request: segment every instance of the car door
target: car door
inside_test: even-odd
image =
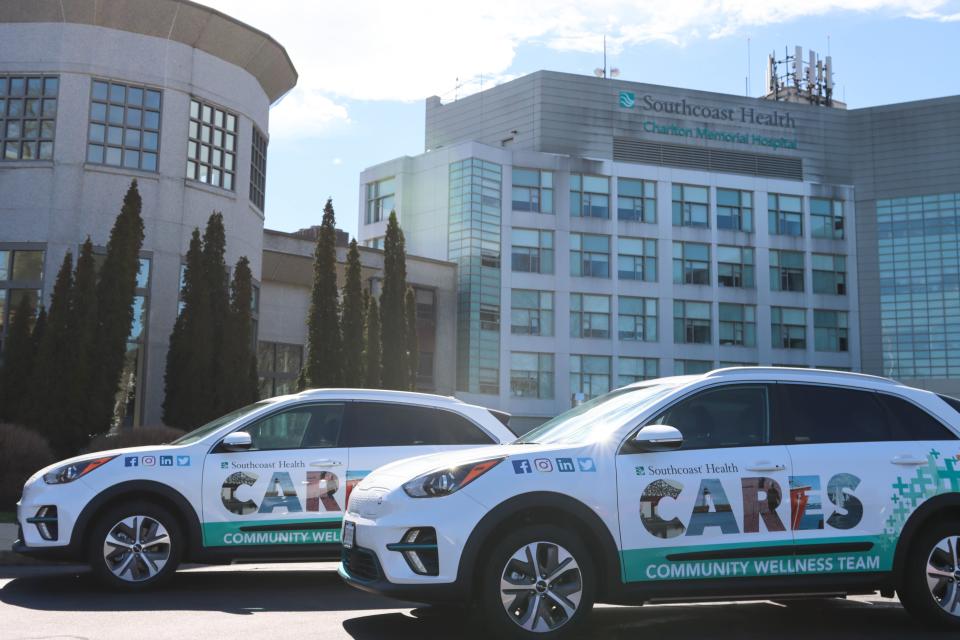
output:
[[[203,472],[203,540],[206,547],[233,547],[282,548],[291,545],[337,545],[345,503],[348,450],[338,445],[346,409],[345,402],[313,402],[285,408],[238,429],[250,433],[252,444],[248,450],[228,451],[220,443],[206,456]]]
[[[789,458],[786,446],[768,444],[771,418],[771,385],[737,383],[700,389],[670,405],[647,423],[674,426],[684,435],[681,449],[662,452],[642,452],[631,450],[628,440],[617,456],[618,501],[624,582],[658,582],[734,578],[787,573],[793,540],[789,527],[790,507],[788,493]]]
[[[885,572],[892,569],[896,543],[903,525],[916,507],[949,486],[947,459],[957,452],[956,437],[926,411],[902,397],[877,391],[810,384],[778,383],[782,420],[775,429],[775,440],[788,446],[794,469],[791,479],[792,525],[800,558],[821,558],[808,572],[827,573]]]
[[[431,453],[497,443],[492,437],[467,418],[455,412],[423,405],[370,401],[355,401],[349,403],[347,417],[340,443],[349,449],[350,466],[347,472],[347,497],[354,486],[375,468],[397,460]]]

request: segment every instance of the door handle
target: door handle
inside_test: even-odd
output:
[[[766,461],[760,461],[751,466],[747,466],[746,469],[753,472],[776,472],[783,471],[786,469],[786,465],[776,464]]]
[[[917,466],[927,464],[928,460],[906,455],[900,455],[894,457],[891,461],[891,463],[904,466]]]
[[[343,464],[341,461],[329,459],[323,459],[310,462],[310,466],[315,467],[327,467],[340,466]]]

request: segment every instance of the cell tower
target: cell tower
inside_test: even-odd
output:
[[[780,101],[812,104],[844,109],[847,105],[834,99],[833,95],[834,89],[832,59],[829,54],[822,60],[814,50],[809,51],[805,62],[802,47],[796,45],[792,56],[786,47],[783,59],[778,59],[775,52],[768,56],[766,75],[766,99]]]

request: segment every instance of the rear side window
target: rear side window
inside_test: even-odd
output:
[[[472,423],[456,413],[426,407],[384,403],[359,402],[351,404],[348,424],[341,437],[341,446],[352,447],[452,445],[491,444],[492,439]]]
[[[775,440],[783,444],[808,444],[886,441],[891,439],[886,412],[873,392],[813,385],[777,384],[782,404],[774,430]]]
[[[906,441],[929,440],[955,440],[958,438],[936,419],[919,407],[910,402],[903,399],[885,394],[877,394],[878,399],[889,411],[890,419],[891,439]]]

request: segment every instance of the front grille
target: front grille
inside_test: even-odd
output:
[[[377,580],[380,576],[379,564],[374,553],[368,550],[360,548],[354,548],[350,549],[343,549],[341,558],[344,569],[350,576],[358,580],[365,581],[372,581]]]

